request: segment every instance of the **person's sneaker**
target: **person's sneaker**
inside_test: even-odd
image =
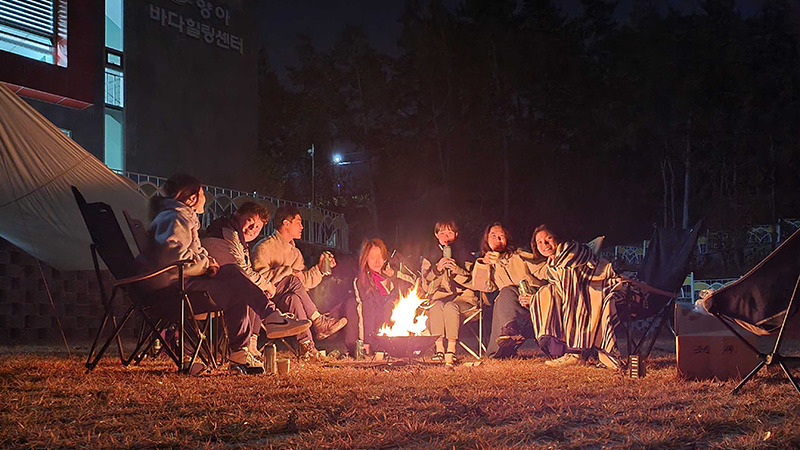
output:
[[[264,374],[264,366],[262,361],[252,353],[247,346],[231,353],[229,357],[230,367],[231,370],[246,374]]]
[[[489,356],[495,359],[507,359],[514,358],[518,356],[517,351],[518,346],[510,345],[509,346],[501,347],[494,353]]]
[[[189,375],[196,376],[200,375],[209,371],[208,366],[204,362],[199,359],[195,359],[189,367],[188,366],[187,372]],[[191,361],[191,357],[185,355],[184,360],[184,366]]]
[[[519,347],[525,342],[525,338],[520,334],[515,335],[509,335],[499,336],[497,339],[497,343],[499,348],[512,347]]]
[[[610,369],[614,371],[622,371],[622,365],[619,359],[618,359],[613,356],[608,354],[603,351],[599,350],[598,353],[598,359],[600,363],[606,368]]]
[[[299,358],[307,361],[316,360],[320,359],[319,351],[317,350],[313,341],[309,339],[305,341],[299,342]]]
[[[516,321],[510,321],[504,325],[501,329],[500,335],[496,341],[500,349],[511,347],[517,348],[523,344],[525,340],[525,338],[520,330]]]
[[[256,334],[251,334],[250,337],[248,345],[248,349],[252,355],[259,355],[262,353],[261,352],[258,347],[258,335]]]
[[[275,339],[299,335],[308,330],[311,326],[311,321],[307,320],[298,320],[288,315],[275,311],[264,319],[262,322],[266,331],[267,339]]]
[[[580,363],[580,356],[572,353],[568,353],[556,359],[545,361],[545,365],[553,367],[557,367],[566,366],[576,365]]]
[[[324,340],[341,330],[347,323],[347,319],[343,317],[337,320],[325,315],[320,315],[313,322],[313,327],[315,331],[317,340]]]

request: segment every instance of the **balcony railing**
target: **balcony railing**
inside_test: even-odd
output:
[[[205,186],[207,197],[205,213],[201,215],[201,222],[204,227],[208,226],[214,219],[232,214],[245,201],[255,201],[267,207],[272,214],[279,206],[292,205],[300,209],[304,227],[302,240],[308,242],[348,251],[349,247],[348,236],[348,228],[343,214],[306,204],[260,195],[255,192],[247,192],[213,186]],[[136,182],[140,192],[149,198],[156,194],[161,186],[166,182],[166,178],[131,172],[114,171]],[[270,235],[274,229],[271,222],[262,231],[262,235]]]

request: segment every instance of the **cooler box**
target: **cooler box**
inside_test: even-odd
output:
[[[696,311],[693,304],[676,304],[675,311],[676,354],[678,374],[688,379],[713,379],[726,380],[734,378],[741,378],[750,372],[759,362],[758,357],[738,338],[732,333],[715,317],[703,311]],[[755,347],[756,336],[734,324],[734,328]]]

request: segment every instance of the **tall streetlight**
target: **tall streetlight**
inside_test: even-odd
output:
[[[311,178],[312,183],[311,190],[312,190],[311,195],[311,201],[308,203],[313,206],[315,195],[315,148],[313,143],[312,146],[307,151],[311,156],[312,167]]]

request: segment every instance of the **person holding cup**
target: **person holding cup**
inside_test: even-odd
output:
[[[429,305],[429,319],[428,324],[431,334],[436,336],[434,361],[444,363],[449,366],[454,365],[462,317],[465,312],[478,306],[478,299],[475,293],[466,287],[470,280],[471,256],[460,244],[458,226],[453,220],[437,222],[434,227],[434,234],[436,245],[422,260],[421,269],[423,289]]]
[[[354,311],[355,318],[354,322],[357,335],[352,337],[367,345],[373,345],[381,326],[390,322],[392,310],[401,293],[408,292],[413,286],[389,265],[390,256],[386,245],[382,239],[376,238],[369,238],[362,243],[358,261],[358,273],[353,282],[355,300],[351,306]],[[355,355],[359,352],[353,346],[356,342],[351,342],[347,345],[352,348],[351,353]]]
[[[519,286],[521,281],[533,290],[544,284],[536,275],[542,271],[544,263],[536,260],[533,253],[518,250],[510,242],[510,234],[500,222],[494,222],[485,228],[480,246],[480,255],[472,269],[472,288],[485,292],[497,292],[493,307],[491,333],[487,350],[490,356],[497,358],[515,357],[517,349],[524,341],[526,337],[533,337],[529,311],[530,295],[520,295]]]

